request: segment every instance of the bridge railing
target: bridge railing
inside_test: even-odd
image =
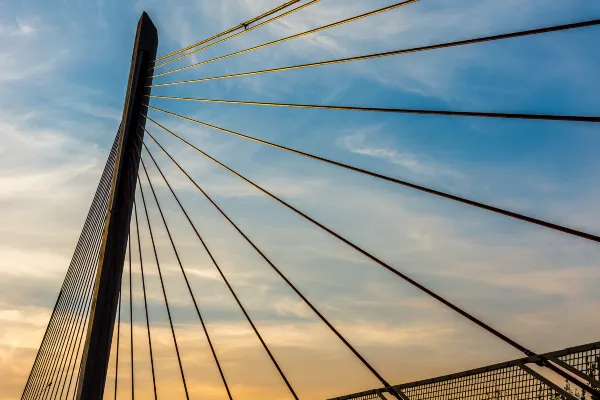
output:
[[[397,385],[393,386],[412,400],[459,400],[555,400],[573,397],[573,391],[566,389],[559,381],[550,379],[535,370],[544,360],[538,356],[532,356],[429,379]],[[587,381],[592,388],[600,388],[600,342],[588,344],[543,354],[543,359],[557,359],[567,364],[579,373],[579,377]],[[389,392],[385,387],[333,398],[329,400],[352,400],[385,399],[384,394]],[[598,399],[597,395],[593,394],[590,399]]]

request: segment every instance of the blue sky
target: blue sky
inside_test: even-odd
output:
[[[159,55],[174,51],[237,24],[279,4],[279,0],[169,1],[64,0],[57,2],[34,1],[0,1],[0,263],[0,373],[7,378],[0,385],[0,400],[20,394],[73,250],[120,119],[136,22],[145,9],[159,30]],[[149,113],[155,119],[261,185],[534,350],[545,351],[597,340],[600,272],[598,246],[308,160],[156,112]],[[399,115],[210,104],[152,99],[152,105],[256,137],[597,234],[600,131],[595,124]],[[591,28],[324,67],[154,89],[152,94],[246,100],[483,111],[598,115],[600,55],[596,50],[600,28]],[[400,383],[516,357],[517,353],[448,311],[171,138],[150,122],[148,128],[275,262],[391,382]],[[555,1],[423,0],[384,14],[257,51],[155,79],[157,83],[235,73],[404,48],[600,18],[600,4],[585,0]],[[152,144],[148,144],[236,287],[302,398],[325,398],[378,385]],[[286,398],[287,394],[163,184],[148,158],[147,165],[206,316],[225,370],[239,398]],[[225,398],[177,267],[155,208],[151,206],[177,325],[195,397]],[[232,52],[388,5],[393,1],[323,0],[294,15],[162,68],[167,70]],[[156,274],[150,274],[151,312],[157,337],[160,393],[176,398],[181,392]],[[137,261],[134,256],[134,326],[143,344],[143,323]],[[145,251],[150,252],[148,236],[143,232]]]

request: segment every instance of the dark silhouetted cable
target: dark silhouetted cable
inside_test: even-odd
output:
[[[534,353],[490,326],[484,322],[468,313],[460,308],[401,272],[327,227],[268,191],[225,165],[177,135],[163,126],[157,123],[148,117],[148,119],[154,122],[167,132],[231,173],[238,177],[292,211],[354,249],[368,258],[438,301],[502,340],[527,355],[536,355]],[[158,144],[156,140],[150,133],[146,131],[153,141]],[[166,151],[161,145],[161,150]],[[171,161],[175,161],[171,156]]]
[[[238,25],[237,25],[211,37],[179,50],[168,54],[159,58],[155,59],[154,62],[163,60],[171,57],[175,55],[180,54],[186,51],[194,48],[218,38],[241,29],[246,29],[252,24],[256,22],[280,11],[302,0],[291,0],[258,16]]]
[[[151,76],[153,78],[177,72],[224,59],[234,56],[254,51],[263,48],[297,38],[305,36],[321,31],[346,24],[352,22],[378,14],[403,6],[420,1],[418,0],[407,0],[394,4],[375,10],[352,17],[333,23],[296,34],[256,46],[218,57],[214,58],[187,66],[175,69]],[[177,58],[182,58],[197,52],[218,43],[218,42],[200,49]]]
[[[89,213],[71,263],[69,267],[60,293],[58,307],[48,324],[51,329],[50,333],[39,347],[45,349],[44,357],[40,359],[39,366],[30,390],[25,394],[24,399],[38,398],[53,384],[57,358],[63,354],[64,334],[65,325],[68,325],[68,318],[72,315],[71,311],[75,306],[80,293],[83,289],[79,281],[83,280],[83,266],[93,239],[98,233],[99,221],[103,218],[99,203],[101,199],[100,192],[107,188],[104,173]]]
[[[78,242],[61,288],[56,310],[49,321],[47,331],[40,346],[40,357],[36,359],[30,375],[31,380],[23,394],[22,399],[39,398],[48,387],[48,380],[52,381],[52,366],[55,362],[56,358],[61,352],[60,348],[61,339],[64,339],[63,329],[71,310],[76,305],[73,301],[78,299],[80,295],[72,296],[73,293],[80,293],[84,290],[81,283],[86,279],[82,269],[93,239],[98,235],[98,228],[104,217],[103,206],[106,202],[106,193],[109,187],[108,180],[113,171],[116,139],[107,160],[107,161]]]
[[[259,106],[280,107],[345,111],[356,111],[407,114],[432,115],[473,117],[496,118],[538,120],[560,121],[581,122],[592,122],[596,123],[600,122],[600,116],[585,116],[563,115],[539,114],[508,113],[457,111],[418,109],[394,108],[368,107],[333,105],[299,104],[295,103],[280,103],[217,99],[196,98],[184,97],[151,95],[147,97],[162,99],[189,101],[207,103],[218,103]]]
[[[63,285],[63,295],[61,299],[65,301],[65,305],[60,313],[54,337],[54,341],[56,345],[51,353],[45,368],[45,373],[32,394],[33,398],[44,398],[60,389],[64,389],[63,379],[66,362],[73,356],[69,349],[76,343],[77,333],[81,323],[86,321],[86,314],[82,315],[93,281],[95,267],[94,260],[94,251],[99,241],[107,206],[108,177],[112,174],[112,169],[114,165],[115,145],[114,144],[106,164],[90,210],[91,219],[86,219],[86,223],[90,222],[90,229],[82,232],[83,245],[79,254],[73,258]]]
[[[482,37],[471,39],[412,48],[352,57],[316,62],[277,68],[209,77],[196,79],[147,85],[147,87],[157,87],[193,83],[246,76],[256,75],[300,69],[320,66],[337,64],[355,61],[379,58],[384,57],[452,47],[519,37],[586,27],[600,25],[600,19],[596,19],[582,22],[541,28],[504,34]]]
[[[141,273],[144,304],[149,350],[153,387],[153,391],[155,400],[158,400],[157,393],[157,388],[156,384],[154,362],[152,345],[151,336],[150,324],[149,320],[147,298],[146,291],[145,278],[144,274],[142,253],[137,208],[136,201],[134,197],[134,210],[136,230]],[[133,321],[131,321],[131,325],[133,325]],[[132,369],[132,377],[133,375],[133,367]],[[132,361],[133,359],[133,352],[132,354]],[[131,337],[133,338],[133,332]]]
[[[119,359],[120,337],[121,314],[121,310],[122,294],[120,289],[119,294],[118,316],[117,331],[116,350],[115,373],[115,383],[114,396],[114,400],[117,400],[118,386],[118,375]],[[129,244],[129,255],[131,248]],[[122,282],[122,276],[121,278],[121,284]]]
[[[130,334],[130,362],[131,386],[132,400],[135,398],[135,394],[134,353],[133,324],[133,307],[132,284],[132,272],[131,251],[129,253],[129,266],[128,270],[129,274],[129,300]],[[137,216],[137,209],[136,211],[135,217],[136,225],[136,230],[138,241],[138,245],[140,261],[140,266],[142,266],[141,246],[140,242],[139,231]],[[154,384],[154,374],[153,359],[152,356],[150,357],[152,369],[153,382]],[[129,244],[128,245],[130,251],[131,249],[130,234],[129,234]],[[142,271],[142,283],[144,279],[143,276],[143,268]],[[152,354],[151,347],[150,345],[150,354]],[[134,209],[136,208],[134,198]],[[156,389],[154,385],[154,392],[156,393]],[[145,299],[145,289],[144,291],[144,301]],[[146,302],[144,307],[147,309]],[[148,335],[149,337],[149,330]],[[156,394],[155,399],[156,400]]]
[[[307,298],[298,289],[265,254],[264,252],[257,247],[254,243],[227,215],[212,199],[208,194],[205,194],[206,197],[234,228],[271,267],[305,303],[321,320],[346,346],[383,385],[393,393],[397,392],[390,385],[371,365],[338,331],[321,312],[317,310]],[[150,154],[150,150],[146,149],[152,158],[154,161],[154,157]],[[163,174],[163,177],[168,186],[170,186],[166,179]]]
[[[253,137],[200,121],[154,107],[148,106],[151,109],[217,130],[249,140],[316,160],[380,179],[421,191],[430,194],[455,201],[488,211],[492,212],[530,223],[547,228],[596,242],[600,242],[600,237],[589,233],[580,231],[560,225],[527,216],[503,209],[467,199],[444,192],[439,191],[387,176],[328,159],[287,147],[279,145]],[[164,127],[149,117],[146,117],[151,121],[166,130]],[[183,139],[169,131],[169,132],[185,142]]]
[[[148,152],[168,187],[169,187],[178,204],[194,231],[221,277],[253,330],[281,377],[288,389],[295,399],[299,399],[285,374],[274,357],[265,341],[263,339],[254,323],[226,277],[204,240],[199,233],[188,214],[169,184],[144,142],[144,146]],[[195,185],[200,191],[204,193],[202,188],[197,185],[189,175],[183,170],[182,171]],[[176,165],[178,163],[166,153]]]
[[[143,159],[140,159],[146,176],[162,220],[172,246],[175,255],[179,265],[197,313],[206,337],[214,359],[229,399],[232,400],[232,396],[215,350],[198,305],[187,276],[184,269],[178,252],[167,223],[150,178],[145,165]]]
[[[50,380],[52,384],[45,393],[43,398],[54,398],[59,392],[63,393],[66,383],[62,378],[67,378],[70,367],[73,357],[75,348],[81,337],[80,332],[83,324],[85,328],[87,321],[87,316],[91,302],[95,272],[97,264],[97,256],[101,241],[100,232],[101,234],[103,224],[100,222],[95,234],[91,237],[91,241],[81,262],[81,268],[79,272],[79,288],[67,295],[72,298],[72,306],[65,310],[66,318],[63,322],[63,330],[60,335],[62,344],[62,349],[59,353],[54,365]]]
[[[266,255],[238,226],[213,200],[208,194],[202,192],[206,197],[232,226],[246,241],[276,273],[303,301],[318,317],[359,360],[384,386],[399,398],[403,398],[407,400],[406,397],[401,397],[396,391],[371,365],[347,340],[329,321],[304,295],[280,270]]]
[[[284,13],[278,15],[261,23],[248,28],[244,30],[202,47],[189,52],[165,62],[157,65],[149,69],[156,69],[189,56],[205,50],[209,48],[229,40],[247,33],[253,30],[275,21],[281,18],[296,12],[300,10],[316,3],[321,0],[312,0]],[[159,76],[163,74],[154,75],[154,76]],[[149,77],[149,79],[153,77]],[[417,1],[419,0],[412,0]]]
[[[82,350],[82,344],[84,340],[88,324],[88,317],[90,313],[93,302],[93,295],[96,273],[100,255],[100,251],[102,244],[102,237],[98,234],[97,242],[92,254],[91,267],[92,274],[88,280],[88,289],[85,298],[86,303],[84,312],[80,319],[79,326],[75,334],[77,346],[75,349],[75,341],[70,352],[70,359],[66,366],[67,368],[67,373],[65,376],[65,380],[58,398],[62,398],[65,387],[67,387],[65,395],[68,397],[73,380],[78,359],[80,362],[80,353]],[[108,205],[108,198],[107,196],[106,204]],[[103,215],[107,215],[105,211]],[[104,224],[102,224],[102,228],[104,228]],[[67,386],[67,381],[69,382]]]
[[[61,399],[68,380],[68,389],[66,394],[68,395],[79,355],[81,349],[81,345],[84,339],[88,323],[88,318],[93,302],[93,293],[96,273],[102,241],[102,238],[99,234],[95,246],[92,251],[92,258],[89,264],[89,269],[91,273],[85,285],[87,285],[87,290],[83,298],[85,304],[76,312],[81,314],[78,321],[77,328],[74,335],[74,339],[72,346],[68,352],[70,354],[68,361],[65,365],[66,369],[66,373],[64,383],[62,383],[60,394],[58,394],[58,384],[55,388],[59,398]],[[61,383],[64,371],[61,371],[58,382]],[[71,370],[71,377],[69,380],[69,370]]]
[[[157,251],[151,226],[151,222],[148,211],[143,189],[139,175],[138,176],[139,187],[145,214],[149,230],[153,251],[154,254],[162,290],[171,331],[179,367],[182,381],[186,397],[187,400],[189,400],[189,395],[184,372],[182,364],[178,345],[174,328],[170,309],[167,296]]]
[[[35,372],[36,367],[40,367],[39,361],[41,361],[41,358],[44,354],[43,350],[43,346],[46,342],[49,337],[48,335],[51,331],[51,323],[55,317],[57,311],[58,305],[62,296],[62,288],[58,295],[46,329],[39,348],[31,370],[22,393],[21,399],[23,400],[29,388],[31,383],[35,381]]]

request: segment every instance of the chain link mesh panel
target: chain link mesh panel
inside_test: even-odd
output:
[[[398,385],[394,387],[400,390],[411,400],[432,400],[436,399],[453,400],[559,400],[565,397],[537,377],[520,367],[520,365],[532,364],[536,361],[536,357],[530,357],[431,379]],[[590,344],[544,354],[547,358],[553,355],[596,381],[600,378],[600,342]],[[379,392],[385,392],[385,389],[376,389],[335,398],[330,400],[347,400],[354,399],[358,400],[381,399]],[[586,397],[591,400],[600,400],[595,397]]]
[[[506,368],[474,374],[447,380],[405,388],[401,389],[410,399],[419,400],[441,399],[456,400],[514,400],[537,399],[541,400],[558,398],[558,393],[518,366],[511,366]]]
[[[558,357],[560,360],[570,365],[589,377],[596,380],[600,380],[600,348],[596,348],[585,351],[582,351]]]

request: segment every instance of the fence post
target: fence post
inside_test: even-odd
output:
[[[131,64],[128,85],[119,135],[119,146],[112,179],[109,205],[106,217],[95,283],[92,306],[89,318],[87,335],[80,367],[80,376],[77,392],[77,400],[100,400],[103,396],[120,288],[120,279],[123,270],[133,203],[134,199],[143,132],[139,127],[138,122],[145,126],[148,99],[151,81],[149,69],[155,59],[158,42],[157,29],[144,11],[138,23]]]

